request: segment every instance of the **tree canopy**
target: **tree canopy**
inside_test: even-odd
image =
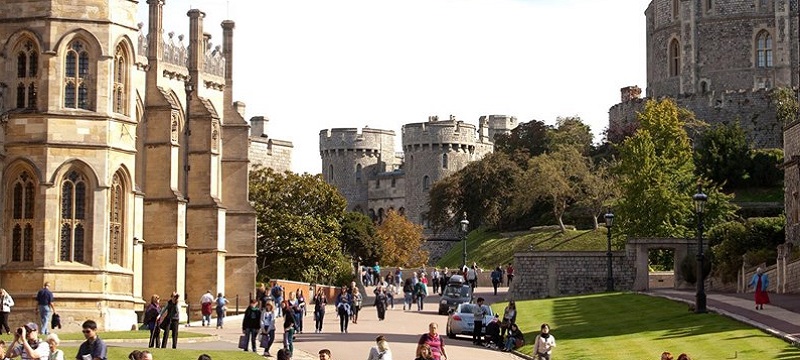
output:
[[[413,224],[406,218],[398,213],[394,210],[389,210],[385,219],[377,227],[376,235],[383,244],[383,251],[380,263],[389,266],[417,267],[427,264],[428,258],[428,253],[420,247],[424,242],[421,226]]]

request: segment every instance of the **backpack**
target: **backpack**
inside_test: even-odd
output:
[[[148,306],[144,316],[143,323],[147,324],[153,322],[157,319],[158,315],[158,310],[153,306]]]
[[[273,298],[279,298],[283,296],[283,289],[278,285],[277,285],[272,288],[271,293]]]

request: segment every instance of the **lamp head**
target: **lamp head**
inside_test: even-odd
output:
[[[693,194],[693,200],[695,205],[695,209],[696,213],[700,214],[704,213],[705,207],[705,205],[708,199],[708,197],[705,193],[704,194],[700,185],[698,185],[697,192],[694,196]]]
[[[612,227],[614,219],[614,215],[612,211],[609,209],[607,213],[604,215],[605,221],[605,223],[608,228]]]
[[[467,232],[469,228],[469,222],[467,219],[466,213],[464,213],[463,219],[460,221],[461,229],[463,232]]]

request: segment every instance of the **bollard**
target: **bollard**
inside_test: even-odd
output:
[[[239,315],[239,296],[237,293],[235,300],[235,306],[236,308],[235,315]]]

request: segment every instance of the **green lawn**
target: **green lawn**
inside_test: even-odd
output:
[[[245,352],[240,350],[236,351],[217,351],[195,350],[179,349],[175,350],[171,349],[146,349],[142,348],[141,350],[148,350],[154,354],[154,359],[165,360],[196,360],[202,354],[208,354],[215,360],[245,360],[266,359],[259,353]],[[112,345],[108,348],[108,360],[118,360],[127,359],[130,352],[134,350],[133,348],[121,347],[116,347]],[[79,347],[60,347],[65,353],[65,359],[74,359]]]
[[[140,331],[111,331],[107,332],[103,331],[99,333],[101,338],[106,339],[149,339],[149,331],[142,330]],[[85,338],[81,332],[64,333],[58,332],[59,339],[63,341],[70,340],[84,340]],[[207,337],[212,335],[185,331],[178,331],[179,338],[192,338]],[[0,335],[0,339],[8,343],[13,342],[13,336],[6,334],[4,335]],[[44,339],[46,335],[40,335],[40,338]]]
[[[470,233],[467,240],[468,263],[475,262],[483,268],[492,268],[512,262],[514,254],[531,250],[542,251],[606,251],[606,230],[602,226],[599,230],[572,230],[562,233],[558,230],[536,230],[523,234],[504,238],[500,233],[477,230]],[[453,248],[438,261],[437,266],[442,267],[458,268],[462,261],[463,245],[459,244]]]
[[[715,314],[697,314],[687,311],[687,305],[665,299],[629,293],[612,293],[593,295],[523,301],[517,303],[518,314],[517,321],[526,338],[526,344],[520,351],[531,355],[533,341],[542,323],[549,323],[557,344],[552,356],[558,359],[634,359],[638,360],[658,359],[662,351],[669,351],[676,355],[685,352],[694,360],[747,359],[800,359],[800,349],[740,322]],[[493,309],[502,313],[505,303],[493,304]]]

